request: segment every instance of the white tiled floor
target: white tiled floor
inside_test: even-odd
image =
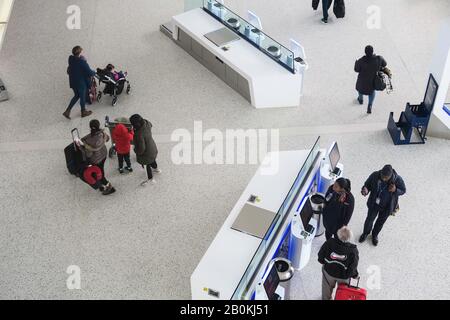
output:
[[[159,25],[183,10],[183,1],[113,0],[16,0],[0,59],[0,76],[8,86],[12,100],[0,104],[2,119],[0,132],[0,298],[27,298],[98,299],[103,298],[190,299],[189,277],[256,169],[250,165],[204,166],[174,166],[170,159],[170,134],[177,128],[192,129],[194,120],[202,120],[204,128],[280,128],[282,150],[308,148],[318,134],[323,136],[323,146],[336,139],[340,142],[347,174],[356,190],[371,171],[379,168],[385,163],[392,163],[406,181],[408,194],[401,199],[401,214],[387,222],[377,249],[367,244],[360,246],[362,285],[367,286],[367,267],[380,266],[382,278],[380,289],[369,289],[369,299],[435,299],[450,298],[444,288],[448,287],[449,196],[450,148],[448,141],[429,139],[426,145],[394,147],[385,129],[389,111],[399,114],[407,101],[418,102],[422,97],[440,20],[450,14],[450,3],[445,0],[416,0],[374,1],[382,10],[382,30],[365,29],[366,9],[373,1],[363,0],[349,2],[346,19],[320,25],[320,14],[311,11],[309,1],[284,0],[280,9],[280,1],[228,0],[227,4],[241,14],[250,8],[262,17],[265,31],[286,45],[292,36],[305,44],[311,68],[306,78],[304,99],[300,107],[274,110],[254,110],[247,102],[159,32]],[[107,100],[92,108],[97,119],[140,113],[152,121],[160,150],[159,163],[164,171],[156,186],[144,189],[137,187],[144,174],[139,168],[131,176],[118,176],[115,160],[108,163],[109,177],[119,191],[115,196],[104,198],[67,174],[62,150],[70,140],[70,129],[76,126],[86,134],[89,120],[78,118],[79,110],[74,110],[72,122],[60,116],[71,96],[65,73],[70,50],[76,43],[83,46],[91,66],[102,66],[110,62],[129,71],[134,91],[132,96],[121,96],[117,107],[112,108]],[[364,108],[355,104],[353,63],[369,42],[386,58],[394,74],[395,94],[378,94],[372,116],[366,116]],[[320,295],[320,268],[313,253],[312,261],[293,284],[294,298],[317,299]],[[82,291],[69,291],[66,287],[66,267],[77,264],[82,269]],[[82,8],[82,30],[70,31],[66,28],[66,8],[75,3]],[[358,236],[365,216],[365,200],[356,193],[356,207],[351,226]],[[320,245],[320,239],[315,245],[315,253]]]

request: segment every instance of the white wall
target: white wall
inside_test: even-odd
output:
[[[435,102],[433,112],[433,116],[430,122],[428,130],[429,135],[440,137],[450,137],[450,116],[443,110],[443,106],[446,101],[448,90],[449,92],[450,80],[450,18],[448,18],[443,24],[439,35],[438,42],[432,61],[430,72],[432,73],[439,85],[438,93]],[[444,132],[446,127],[448,133]]]

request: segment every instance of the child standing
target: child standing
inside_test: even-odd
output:
[[[119,169],[118,169],[121,174],[124,173],[123,165],[125,160],[127,167],[125,168],[128,172],[132,172],[130,157],[131,141],[133,140],[134,134],[132,129],[129,129],[123,124],[120,123],[115,126],[112,133],[113,139],[115,143],[115,147],[117,152],[119,165]]]

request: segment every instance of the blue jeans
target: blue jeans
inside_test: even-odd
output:
[[[68,110],[71,110],[77,102],[79,99],[80,101],[81,111],[85,111],[86,99],[87,91],[87,87],[83,86],[84,87],[73,88],[74,94],[74,96],[70,102],[68,108]]]
[[[367,103],[371,106],[372,106],[376,95],[376,91],[375,90],[371,93],[373,94],[368,95],[369,97],[369,103]],[[364,95],[358,92],[358,100],[363,101],[364,99]]]
[[[323,17],[326,21],[328,18],[329,3],[333,0],[331,0],[322,0],[322,7],[323,13]]]

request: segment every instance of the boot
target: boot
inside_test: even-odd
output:
[[[63,114],[64,117],[70,120],[71,118],[70,119],[70,114],[71,110],[70,109],[66,109],[66,110]]]
[[[367,112],[367,114],[371,114],[372,112],[372,105],[368,105]]]
[[[88,110],[85,110],[81,112],[81,117],[86,117],[92,114],[92,111]]]

